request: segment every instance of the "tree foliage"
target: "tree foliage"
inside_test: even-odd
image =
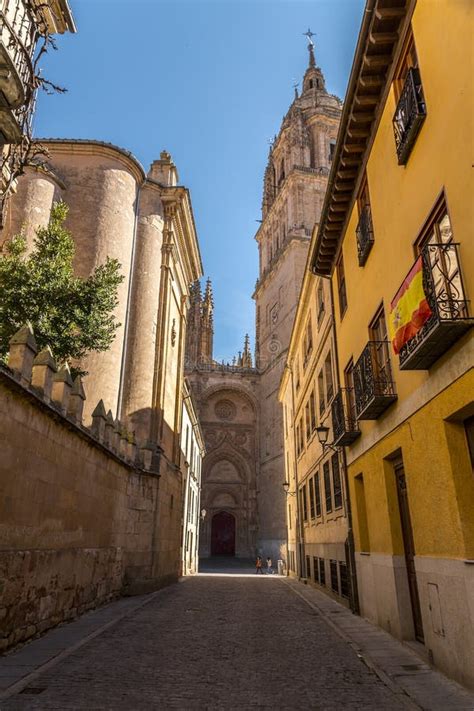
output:
[[[120,271],[121,265],[117,260],[109,258],[86,279],[74,275],[73,264],[75,245],[70,232],[63,226],[69,208],[64,202],[54,203],[48,226],[37,230],[33,251],[27,256],[27,244],[24,234],[17,235],[7,242],[0,257],[0,356],[4,357],[8,350],[8,343],[13,334],[28,321],[32,324],[39,349],[50,346],[58,362],[80,360],[89,351],[105,351],[110,347],[119,324],[113,313],[118,303],[118,287],[124,278]]]

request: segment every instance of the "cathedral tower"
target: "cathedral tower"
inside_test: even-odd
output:
[[[295,88],[295,97],[271,146],[264,176],[261,225],[256,235],[259,251],[259,276],[254,294],[256,305],[256,366],[260,373],[259,413],[260,431],[260,462],[258,482],[259,548],[266,555],[286,558],[286,497],[283,487],[285,468],[283,453],[283,413],[278,398],[278,389],[284,366],[300,291],[312,229],[319,220],[340,119],[342,104],[337,97],[327,92],[322,70],[316,65],[312,35],[308,30],[309,63],[303,79],[301,96]]]

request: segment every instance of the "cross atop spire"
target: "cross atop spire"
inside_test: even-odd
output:
[[[316,65],[315,61],[314,48],[314,43],[312,38],[316,35],[312,32],[310,28],[308,28],[307,32],[303,33],[303,36],[307,37],[308,41],[309,61],[309,67],[315,67]]]

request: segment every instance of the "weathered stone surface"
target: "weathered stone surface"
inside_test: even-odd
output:
[[[44,410],[26,397],[25,391],[0,372],[0,558],[0,650],[8,648],[119,595],[126,577],[129,583],[136,573],[142,581],[148,577],[167,579],[166,563],[152,571],[155,535],[154,530],[159,518],[154,515],[158,502],[158,478],[135,471],[80,434],[57,412]],[[80,382],[76,380],[75,392],[79,402],[83,402]]]

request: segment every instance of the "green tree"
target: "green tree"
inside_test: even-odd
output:
[[[39,349],[50,346],[57,361],[62,362],[80,359],[90,351],[105,351],[110,347],[119,324],[113,313],[118,303],[117,290],[124,277],[120,272],[121,265],[117,260],[109,258],[86,279],[75,276],[73,268],[75,246],[71,233],[63,226],[68,212],[68,206],[63,202],[53,204],[49,226],[37,230],[33,251],[28,256],[26,240],[22,233],[7,242],[0,257],[0,357],[5,358],[10,338],[27,321],[31,322]],[[85,373],[75,367],[76,372]]]

